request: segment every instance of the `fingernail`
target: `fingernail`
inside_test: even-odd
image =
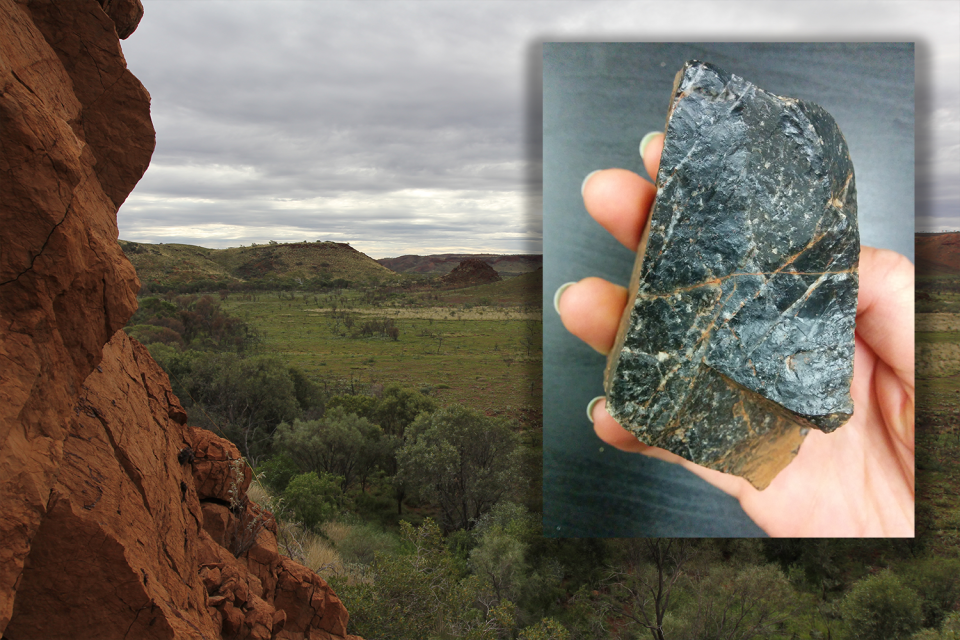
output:
[[[647,147],[654,137],[663,133],[658,131],[654,131],[646,134],[642,139],[639,146],[639,152],[642,159],[644,155]]]
[[[600,171],[601,170],[595,170],[587,175],[584,179],[581,185],[581,196],[583,196],[586,184],[590,179],[591,177]]]
[[[591,423],[595,422],[594,421],[592,416],[592,412],[594,408],[598,401],[605,399],[605,396],[598,396],[591,400],[587,407],[587,416]]]
[[[554,307],[558,315],[560,314],[559,304],[560,298],[565,290],[577,282],[567,282],[559,287],[555,293],[553,300]]]

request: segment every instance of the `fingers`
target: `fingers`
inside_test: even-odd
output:
[[[600,399],[592,406],[591,416],[596,434],[604,443],[626,452],[639,453],[681,466],[713,485],[738,499],[750,493],[757,493],[746,480],[697,465],[677,455],[660,448],[652,447],[641,442],[612,418],[606,410],[605,399]]]
[[[651,448],[641,442],[632,434],[616,422],[605,409],[605,399],[601,398],[591,407],[591,416],[596,434],[605,443],[627,452],[642,453]]]
[[[646,146],[641,142],[641,155],[646,170],[651,177],[656,180],[665,138],[664,134],[657,134],[650,137],[648,141],[645,137]]]
[[[572,333],[602,354],[607,354],[613,346],[620,320],[627,303],[628,291],[624,288],[593,276],[571,285],[564,289],[557,303],[564,326]]]
[[[912,392],[914,385],[914,267],[906,257],[892,251],[863,246],[861,250],[859,270],[859,290],[856,333]]]
[[[584,202],[587,210],[592,217],[622,244],[632,251],[636,251],[656,192],[654,185],[633,172],[621,169],[609,169],[594,173],[584,185],[583,192]]]

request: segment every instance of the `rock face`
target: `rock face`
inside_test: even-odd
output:
[[[630,300],[607,366],[606,388],[610,413],[646,443],[668,449],[699,464],[744,476],[761,489],[792,459],[808,426],[831,432],[850,418],[859,250],[854,175],[846,144],[834,120],[817,105],[769,94],[738,77],[701,62],[690,62],[678,73],[657,182],[658,193],[632,276]]]
[[[440,278],[441,282],[446,285],[456,287],[461,287],[472,286],[500,281],[501,278],[494,268],[482,260],[478,259],[468,259],[462,261],[448,274]]]
[[[7,638],[344,638],[348,613],[321,578],[278,554],[272,517],[245,498],[250,473],[229,441],[184,425],[186,417],[165,376],[143,347],[118,332],[136,308],[137,277],[117,244],[116,211],[145,171],[155,143],[147,93],[126,68],[117,37],[133,32],[142,10],[138,0],[0,0],[0,265],[0,505],[0,634]]]
[[[100,361],[102,347],[136,309],[137,276],[117,245],[116,210],[148,166],[155,137],[149,116],[149,95],[126,68],[112,21],[94,0],[65,3],[0,1],[0,175],[0,314],[0,500],[5,510],[0,525],[0,631],[10,621],[16,584],[47,508],[63,455],[63,443],[78,423],[73,411],[83,381]]]
[[[74,412],[78,423],[65,440],[59,473],[17,587],[12,618],[5,631],[10,638],[171,638],[344,638],[348,614],[329,586],[320,577],[278,553],[274,518],[245,497],[252,475],[234,444],[208,431],[184,426],[186,415],[170,388],[168,379],[143,346],[118,331],[104,349],[103,361],[82,384]]]

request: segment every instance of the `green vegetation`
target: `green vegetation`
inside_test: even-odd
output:
[[[314,291],[360,284],[381,284],[411,281],[410,277],[401,277],[346,244],[323,241],[264,245],[217,250],[198,246],[175,244],[144,244],[120,240],[120,245],[135,267],[141,282],[141,294],[173,292],[182,294],[209,291],[283,290],[304,289]]]
[[[142,339],[169,374],[194,424],[217,430],[238,444],[259,477],[249,495],[278,516],[280,550],[330,580],[351,613],[349,632],[372,638],[579,640],[609,638],[835,640],[882,637],[939,640],[960,638],[960,496],[960,340],[960,280],[937,279],[924,289],[926,314],[918,316],[919,395],[917,539],[901,540],[562,540],[542,537],[540,511],[540,341],[539,272],[481,287],[445,291],[415,283],[364,284],[344,271],[337,287],[310,289],[307,282],[269,289],[225,290],[209,295],[146,296],[128,331]]]
[[[851,637],[866,640],[897,640],[908,637],[921,626],[921,601],[916,591],[904,586],[896,575],[889,571],[883,571],[875,575],[867,577],[855,585],[846,596],[841,605],[841,611]]]

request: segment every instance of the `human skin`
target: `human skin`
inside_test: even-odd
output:
[[[914,267],[906,257],[892,251],[861,246],[860,276],[855,338],[854,374],[851,389],[855,409],[850,421],[830,435],[811,428],[796,458],[761,492],[741,478],[699,466],[667,451],[644,444],[607,414],[603,398],[593,404],[591,416],[597,436],[611,446],[677,463],[739,500],[744,511],[771,536],[794,537],[910,537],[914,535]],[[634,173],[619,168],[593,172],[581,188],[588,213],[627,248],[636,251],[656,193],[656,186]],[[610,352],[628,296],[626,288],[598,278],[587,278],[566,287],[556,302],[564,327],[603,355]],[[663,135],[655,136],[644,149],[643,158],[648,174],[656,176],[663,144]]]

